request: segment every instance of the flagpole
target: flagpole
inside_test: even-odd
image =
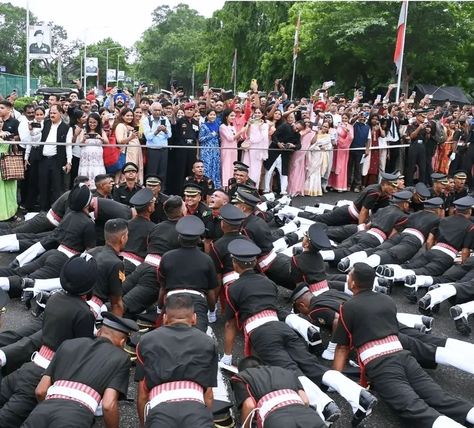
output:
[[[237,49],[235,49],[234,56],[234,65],[233,76],[234,86],[233,91],[235,95],[236,93],[236,87],[237,81],[236,83],[237,71]]]
[[[195,66],[193,65],[192,69],[191,86],[192,86],[191,93],[194,98],[195,84]]]
[[[26,96],[30,96],[31,91],[30,74],[30,61],[29,40],[29,25],[30,21],[29,16],[29,1],[27,0],[26,5]]]
[[[210,83],[210,67],[211,65],[209,61],[208,66],[206,78],[206,82],[209,89]]]
[[[408,7],[408,0],[406,0],[404,4],[405,8],[405,24],[403,30],[402,46],[401,48],[400,65],[398,71],[397,85],[396,96],[396,101],[394,102],[398,103],[400,94],[401,86],[402,73],[404,54],[405,39],[407,23]]]
[[[290,99],[293,100],[294,86],[295,80],[296,66],[298,51],[298,45],[299,33],[300,25],[301,11],[298,15],[298,19],[295,30],[294,46],[293,59],[293,70],[291,86]]]

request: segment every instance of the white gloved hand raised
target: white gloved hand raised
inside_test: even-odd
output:
[[[224,354],[222,358],[221,357],[220,362],[226,365],[232,365],[232,354],[229,355],[225,354]]]

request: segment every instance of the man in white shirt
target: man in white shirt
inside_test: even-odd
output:
[[[50,208],[52,203],[59,197],[62,192],[63,174],[67,174],[71,171],[72,155],[72,129],[62,119],[62,110],[60,106],[55,104],[50,107],[49,119],[44,121],[41,141],[46,143],[57,142],[70,144],[64,145],[45,144],[42,149],[42,154],[39,165],[39,191],[40,207],[41,211],[46,211]]]

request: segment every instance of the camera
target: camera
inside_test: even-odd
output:
[[[135,132],[138,132],[139,130],[139,126],[134,126],[133,128]]]
[[[31,122],[31,124],[30,124],[32,128],[41,128],[41,124],[38,122]]]

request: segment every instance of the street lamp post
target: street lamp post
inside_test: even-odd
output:
[[[108,81],[109,83],[108,76],[108,71],[109,55],[109,51],[116,49],[122,49],[122,47],[120,45],[119,47],[107,48],[106,51],[106,89],[108,86]],[[118,69],[116,71],[116,78],[117,80]],[[118,82],[117,83],[118,85]]]

